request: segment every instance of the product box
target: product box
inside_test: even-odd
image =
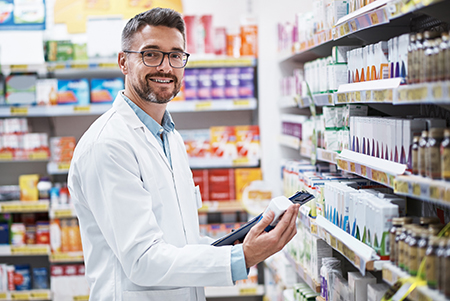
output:
[[[78,79],[74,80],[58,80],[58,104],[86,105],[89,105],[90,99],[89,83],[87,79]]]
[[[197,16],[191,15],[184,15],[183,18],[185,23],[186,31],[186,51],[189,53],[196,53],[196,35],[197,27],[196,29],[197,23]]]
[[[205,158],[211,156],[210,137],[210,129],[200,129],[198,130],[180,130],[179,132],[183,139],[186,149],[188,156],[192,158],[197,157]]]
[[[240,72],[240,68],[227,68],[226,74],[225,89],[225,97],[228,99],[234,99],[239,98],[239,87],[240,83],[239,82]]]
[[[72,45],[73,49],[73,60],[76,61],[87,61],[88,59],[87,43],[77,44],[76,43]]]
[[[208,176],[209,196],[209,200],[214,201],[226,201],[235,200],[235,184],[234,169],[211,169]]]
[[[212,99],[225,99],[225,84],[226,72],[226,68],[214,68],[212,74],[211,81],[212,79],[211,93]]]
[[[262,180],[262,172],[260,168],[239,168],[235,169],[235,182],[236,200],[240,201],[241,199],[242,201],[242,194],[244,190],[251,182],[255,181]]]
[[[39,175],[37,174],[30,174],[28,175],[20,175],[19,178],[19,184],[21,193],[20,200],[23,201],[35,201],[39,200],[39,192],[37,188],[37,184],[39,180]]]
[[[11,105],[34,105],[36,102],[36,88],[37,74],[14,74],[6,77],[6,95],[5,99],[6,104]]]
[[[260,137],[259,126],[255,125],[250,125],[246,126],[234,126],[235,131],[237,155],[239,158],[258,159],[260,158]]]
[[[204,51],[202,51],[206,54],[213,54],[214,52],[214,43],[213,45],[214,34],[213,19],[212,15],[203,15],[201,16],[200,17],[200,22],[203,29],[204,36],[203,37],[203,47]]]
[[[333,91],[337,91],[340,85],[349,83],[348,82],[348,74],[347,76],[348,71],[347,64],[330,64],[325,68],[327,68],[328,80],[328,90]]]
[[[185,99],[188,100],[197,100],[198,98],[197,94],[198,84],[198,79],[199,69],[185,69],[184,78],[184,91]]]
[[[240,51],[241,56],[250,56],[257,57],[258,55],[258,26],[254,24],[245,24],[240,27],[241,46]]]
[[[387,291],[390,287],[388,284],[384,283],[369,283],[367,287],[367,300],[370,301],[378,301],[382,300],[383,297]]]
[[[118,78],[107,79],[103,79],[97,78],[91,79],[91,90],[90,94],[91,98],[90,99],[91,103],[112,103],[116,97],[119,92],[124,89],[124,82],[122,78],[118,77]]]
[[[58,80],[56,79],[52,79],[48,78],[50,79],[37,79],[36,84],[36,101],[38,105],[56,105],[57,103],[58,97],[57,93],[58,89]]]
[[[212,82],[212,77],[213,69],[211,68],[203,68],[198,70],[198,82],[197,93],[198,99],[205,100],[209,100],[213,97],[211,96]]]
[[[240,68],[239,83],[239,98],[245,99],[248,98],[252,98],[254,95],[254,68],[250,67],[242,67],[244,68]]]
[[[32,282],[31,277],[31,272],[30,265],[26,264],[22,264],[24,265],[16,265],[14,266],[15,270],[14,282],[15,286],[15,290],[20,291],[31,290],[32,286],[31,283]]]
[[[236,137],[235,128],[231,126],[219,126],[215,127],[210,127],[210,134],[211,156],[217,158],[236,159],[238,156],[236,144]]]
[[[199,187],[201,194],[201,196],[203,201],[208,201],[209,199],[209,191],[208,176],[209,174],[207,169],[195,169],[191,171],[193,175],[193,180],[196,186],[200,186]]]
[[[332,60],[332,64],[347,63],[348,61],[347,53],[351,50],[357,47],[358,46],[333,46],[332,49],[332,56],[331,54]]]
[[[350,300],[357,301],[362,301],[366,300],[367,301],[367,288],[369,284],[374,284],[378,281],[377,280],[372,274],[368,273],[364,276],[359,272],[348,272],[348,283],[351,295],[354,297]]]
[[[73,46],[71,42],[72,41],[67,41],[61,40],[63,41],[47,41],[45,44],[45,49],[46,61],[65,61],[72,60],[74,56]]]
[[[4,105],[5,103],[5,80],[2,74],[0,72],[0,105]]]
[[[50,137],[50,152],[52,161],[57,162],[70,162],[72,158],[74,150],[76,143],[75,137],[69,136],[65,137]]]

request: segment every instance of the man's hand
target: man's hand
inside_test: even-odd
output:
[[[265,232],[264,230],[272,221],[274,217],[274,213],[270,211],[252,228],[246,236],[243,243],[243,250],[247,268],[249,268],[264,260],[270,256],[278,252],[297,234],[296,221],[300,205],[296,204],[292,204],[286,211],[274,229],[269,232]]]

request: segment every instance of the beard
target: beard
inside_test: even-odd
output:
[[[146,76],[144,82],[143,80],[139,80],[138,84],[132,84],[133,88],[141,99],[148,102],[160,104],[164,104],[169,102],[177,95],[180,90],[181,86],[176,76],[169,74],[157,73],[155,74],[150,74]],[[163,90],[165,91],[156,92],[148,83],[151,77],[162,77],[169,78],[173,80],[174,87],[171,93],[167,89]],[[169,92],[170,94],[168,96],[162,94],[167,94],[163,92]]]

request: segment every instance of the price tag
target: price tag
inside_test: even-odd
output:
[[[357,28],[356,21],[354,20],[350,22],[352,32],[358,31],[357,30]]]
[[[331,161],[332,161],[332,153],[323,151],[322,154],[322,160]]]
[[[421,189],[420,184],[416,183],[414,183],[413,186],[413,194],[416,196],[421,196]]]
[[[373,91],[373,95],[374,101],[379,102],[384,102],[386,99],[386,90],[376,90],[378,91]]]
[[[329,237],[330,239],[330,243],[329,243],[331,247],[336,248],[336,238],[334,236],[330,235]]]
[[[13,153],[8,151],[2,151],[4,152],[0,152],[0,160],[5,161],[12,161],[13,157]]]
[[[394,180],[394,189],[396,193],[402,193],[407,194],[409,192],[409,188],[408,183],[400,180]]]
[[[116,68],[119,66],[115,63],[99,63],[98,66],[100,68]]]
[[[28,69],[28,65],[23,65],[23,64],[21,65],[11,65],[10,67],[12,72],[13,71],[15,72],[20,71],[27,71]]]
[[[375,25],[379,23],[379,19],[377,13],[375,12],[370,14],[370,18],[372,25]]]
[[[11,254],[14,255],[33,254],[37,255],[41,254],[43,255],[48,254],[48,247],[44,246],[32,245],[34,246],[11,246]]]
[[[389,89],[390,90],[386,90],[385,93],[385,101],[390,102],[394,101],[393,100],[393,90]]]
[[[249,158],[245,157],[241,158],[235,159],[233,161],[233,165],[239,165],[248,164],[249,162]]]
[[[317,235],[318,234],[317,225],[313,223],[310,228],[311,234]]]
[[[74,69],[88,69],[89,67],[89,65],[87,64],[82,64],[78,63],[76,64],[72,64],[71,68],[72,67]]]
[[[21,292],[11,292],[11,299],[14,300],[30,300],[30,293],[26,292],[27,293]]]
[[[233,103],[234,106],[237,107],[249,107],[250,105],[250,101],[248,100],[234,100]]]
[[[70,162],[61,162],[57,164],[57,169],[60,171],[65,171],[69,170],[70,166]]]
[[[239,290],[239,294],[242,295],[255,295],[257,292],[257,288],[255,287],[249,287],[247,288],[240,288]]]
[[[348,22],[347,22],[343,24],[344,28],[345,35],[346,33],[347,35],[350,31],[350,27]]]
[[[45,291],[30,291],[30,297],[34,299],[50,299],[50,293]]]
[[[89,296],[87,295],[78,295],[80,296],[75,296],[73,297],[73,301],[87,301],[89,300]]]
[[[361,166],[361,175],[363,176],[367,176],[367,170],[366,166],[362,165]]]
[[[350,171],[354,173],[355,173],[356,169],[355,164],[356,163],[350,162]]]
[[[384,280],[390,284],[394,283],[393,282],[392,271],[390,269],[383,267],[382,270],[382,276],[383,280]]]
[[[444,201],[449,202],[450,204],[450,188],[446,188],[444,194]]]
[[[73,108],[73,112],[76,113],[89,113],[91,109],[91,107],[89,106],[74,106]]]
[[[432,89],[432,93],[434,100],[439,100],[443,99],[443,93],[442,86],[440,85],[434,85]]]
[[[357,102],[361,102],[361,92],[359,91],[355,91],[354,93],[355,97],[355,101]]]
[[[344,250],[344,244],[341,242],[343,241],[337,240],[337,247],[336,245],[337,250],[343,254],[345,253]]]
[[[338,166],[340,169],[348,171],[349,170],[348,166],[348,162],[344,160],[339,159],[337,160],[338,162]]]
[[[208,110],[212,108],[212,102],[210,101],[207,101],[203,102],[199,102],[195,104],[195,110],[198,111],[204,110]]]
[[[403,102],[408,100],[408,93],[407,89],[400,89],[398,92],[398,100],[399,102]]]
[[[28,115],[28,107],[16,107],[12,106],[14,107],[10,107],[10,114],[15,116],[16,115]]]
[[[54,210],[54,214],[55,218],[66,218],[73,217],[74,215],[71,209],[57,209],[59,210]]]
[[[0,292],[0,300],[4,300],[8,299],[8,296],[6,292]]]
[[[347,101],[347,97],[346,93],[338,93],[337,96],[337,102],[340,103],[346,103]]]
[[[36,151],[29,154],[29,159],[32,160],[45,160],[49,158],[49,156],[47,152],[45,151]]]
[[[332,94],[328,94],[328,104],[333,104],[333,98]]]
[[[339,25],[339,29],[340,37],[341,37],[345,35],[344,28],[344,27],[342,24],[340,27]]]
[[[438,200],[442,199],[442,197],[441,197],[443,193],[441,195],[441,187],[432,185],[430,185],[429,190],[429,192],[430,198]]]

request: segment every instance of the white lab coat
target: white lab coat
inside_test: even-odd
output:
[[[233,285],[231,271],[231,247],[214,247],[209,245],[210,241],[200,237],[197,210],[201,203],[200,196],[194,185],[184,144],[177,130],[168,134],[173,169],[170,165],[159,143],[119,94],[116,98],[112,108],[96,120],[80,140],[74,154],[68,178],[69,188],[79,220],[86,268],[86,276],[90,286],[90,300],[101,301],[138,301],[151,300],[178,301],[205,300],[203,286],[220,286]]]

